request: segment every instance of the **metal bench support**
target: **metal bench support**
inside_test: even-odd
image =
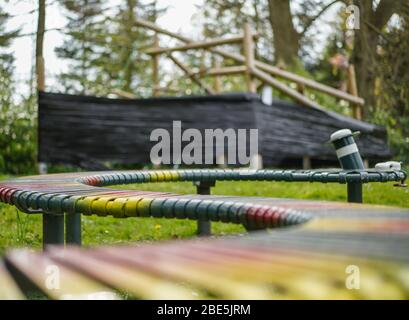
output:
[[[64,215],[56,215],[42,213],[43,225],[43,249],[48,245],[55,244],[64,244]]]
[[[348,183],[347,186],[347,198],[348,202],[357,203],[361,203],[363,202],[362,189],[362,183]]]
[[[201,182],[197,181],[199,182],[194,182],[194,186],[195,185],[197,190],[197,194],[204,195],[210,195],[211,193],[211,187],[215,187],[215,181],[211,181]],[[197,234],[200,236],[207,236],[211,235],[211,222],[207,220],[198,220],[197,223]]]
[[[66,244],[72,244],[81,245],[82,241],[81,217],[81,213],[75,213],[71,214],[65,214],[65,218],[66,238]]]

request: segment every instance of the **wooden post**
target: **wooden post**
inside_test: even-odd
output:
[[[45,91],[45,69],[43,53],[43,45],[45,29],[45,19],[46,7],[45,0],[39,0],[38,13],[38,21],[36,37],[36,66],[37,88],[38,91]]]
[[[244,27],[243,48],[245,58],[246,72],[246,78],[247,90],[250,92],[255,93],[256,91],[256,86],[253,78],[252,71],[254,69],[255,63],[254,49],[254,45],[251,28],[249,23],[245,23]]]
[[[222,84],[221,77],[218,75],[216,75],[214,79],[214,89],[216,93],[221,93],[222,91]],[[213,64],[215,69],[219,69],[221,68],[221,64],[219,59],[217,57],[213,57]]]
[[[152,74],[153,92],[153,96],[158,96],[160,91],[156,88],[159,88],[159,64],[160,54],[157,53],[152,55],[152,63],[153,61],[152,69],[153,67]],[[158,47],[159,49],[159,42],[158,35],[156,32],[154,35],[154,42],[153,47],[157,49]]]
[[[308,156],[303,156],[302,166],[304,170],[308,170],[311,169],[311,158]]]
[[[354,96],[358,96],[358,91],[356,81],[355,69],[353,63],[348,66],[348,92]],[[355,119],[362,120],[362,110],[360,105],[356,104],[352,104],[353,112],[353,116]]]

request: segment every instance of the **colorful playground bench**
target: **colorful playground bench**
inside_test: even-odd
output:
[[[84,249],[78,246],[48,246],[44,252],[35,252],[25,249],[12,250],[6,255],[4,264],[0,263],[0,298],[24,298],[23,293],[30,295],[33,287],[53,299],[116,299],[132,297],[142,299],[376,299],[409,299],[409,210],[359,204],[298,200],[257,198],[253,201],[259,204],[243,211],[236,208],[240,206],[230,198],[210,201],[208,205],[230,203],[212,217],[229,220],[228,212],[245,212],[245,218],[256,223],[278,226],[280,220],[286,224],[301,223],[300,216],[307,221],[300,225],[283,227],[273,231],[258,231],[247,234],[213,239],[209,238],[173,241],[148,245],[133,245]],[[187,216],[193,212],[186,209],[183,214]],[[58,287],[52,281],[58,275]],[[116,208],[115,201],[108,208]],[[114,213],[127,211],[112,209]],[[279,219],[273,219],[274,211]],[[125,297],[117,292],[126,292]],[[246,203],[251,199],[241,199]]]
[[[334,146],[342,169],[309,171],[285,170],[168,170],[146,171],[127,171],[59,174],[26,177],[0,183],[0,201],[14,205],[25,213],[43,213],[43,240],[44,246],[48,244],[64,244],[64,232],[68,243],[81,244],[81,214],[105,216],[110,215],[118,218],[133,217],[155,217],[189,219],[197,220],[203,234],[208,234],[210,226],[209,221],[219,221],[243,224],[248,230],[262,229],[299,224],[307,221],[311,215],[293,209],[289,206],[284,207],[276,206],[274,202],[268,205],[260,206],[255,199],[246,199],[238,197],[229,198],[210,196],[210,189],[218,181],[273,181],[338,183],[347,184],[348,202],[362,202],[362,184],[372,182],[404,181],[407,174],[403,171],[384,167],[382,171],[365,169],[351,130],[343,129],[333,133],[330,140]],[[105,188],[111,185],[136,183],[159,182],[164,181],[178,182],[183,181],[191,181],[196,184],[199,195],[182,196],[177,194],[119,190]],[[66,223],[66,232],[63,231]]]
[[[64,244],[64,215],[66,219],[66,232],[67,242],[80,244],[81,238],[80,221],[81,215],[113,216],[118,218],[135,217],[154,217],[188,219],[203,221],[218,221],[243,224],[248,229],[262,229],[299,224],[308,221],[311,215],[300,208],[295,209],[290,199],[285,205],[278,204],[279,200],[271,200],[265,205],[266,200],[238,197],[229,197],[198,195],[182,195],[167,193],[110,189],[106,186],[119,184],[170,181],[188,181],[199,182],[201,189],[218,181],[293,181],[335,183],[343,183],[351,185],[373,182],[401,181],[407,177],[404,171],[349,171],[335,170],[313,171],[278,170],[224,170],[168,170],[146,171],[122,171],[110,172],[55,174],[26,177],[0,183],[0,201],[14,205],[22,211],[28,213],[43,213],[43,244]],[[353,200],[357,197],[355,189],[350,187],[349,198]]]
[[[0,264],[0,298],[21,298],[28,283],[53,299],[121,298],[117,290],[124,291],[137,298],[158,299],[166,298],[177,299],[214,298],[239,299],[304,298],[308,299],[325,298],[369,299],[376,298],[409,298],[409,210],[405,209],[350,203],[250,197],[212,196],[208,190],[218,181],[270,181],[340,183],[347,185],[349,202],[362,202],[362,184],[393,181],[402,186],[407,176],[403,170],[381,169],[364,169],[351,135],[340,134],[333,137],[338,143],[334,142],[343,170],[293,170],[158,170],[55,174],[21,178],[0,183],[0,199],[27,213],[39,213],[43,215],[43,232],[45,251],[35,253],[24,249],[11,251]],[[244,236],[232,236],[219,239],[176,241],[162,244],[84,249],[77,246],[52,246],[52,244],[81,244],[81,215],[113,216],[118,218],[135,217],[151,217],[189,219],[243,224],[248,230],[261,230]],[[110,185],[163,181],[192,181],[198,185],[199,195],[181,195],[169,193],[109,189]],[[55,289],[46,284],[50,266],[59,272],[59,286]],[[359,271],[359,281],[355,279],[348,286],[348,277],[357,267]],[[259,229],[278,229],[273,231]]]

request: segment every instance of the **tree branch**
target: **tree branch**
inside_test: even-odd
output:
[[[398,12],[403,6],[405,2],[405,0],[381,0],[378,5],[376,9],[376,10],[372,16],[372,19],[371,24],[375,26],[377,29],[381,30],[388,22],[393,14]]]
[[[316,20],[328,9],[333,5],[338,2],[342,1],[343,2],[342,0],[334,0],[325,5],[324,5],[318,13],[314,16],[309,19],[305,25],[303,30],[299,34],[299,36],[300,38],[304,36],[304,35]]]

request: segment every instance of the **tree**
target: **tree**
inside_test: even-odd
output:
[[[7,151],[10,141],[10,128],[9,117],[13,109],[13,88],[14,88],[12,76],[14,59],[12,55],[9,51],[9,48],[11,41],[16,34],[16,32],[6,32],[6,24],[9,17],[7,13],[3,12],[0,6],[0,82],[0,171],[5,171],[7,159]]]
[[[255,30],[261,35],[257,42],[257,58],[266,61],[274,59],[274,51],[271,44],[273,40],[271,26],[269,22],[269,15],[266,4],[266,0],[207,0],[199,9],[201,16],[197,19],[203,22],[203,29],[202,33],[205,38],[214,38],[240,34],[243,32],[243,27],[245,22],[250,22]]]
[[[380,0],[376,6],[375,1],[369,0],[354,0],[353,3],[358,6],[360,13],[360,29],[355,31],[354,48],[352,57],[352,61],[356,68],[358,90],[360,95],[366,100],[366,106],[374,106],[375,102],[374,91],[375,80],[376,76],[375,69],[379,57],[377,47],[384,34],[385,29],[393,14],[401,14],[407,5],[407,0]],[[364,109],[364,116],[368,115],[369,108]]]
[[[15,83],[13,78],[14,66],[14,58],[9,47],[13,39],[19,35],[19,30],[6,31],[6,23],[10,16],[0,8],[0,172],[5,172],[13,174],[20,174],[29,172],[34,170],[36,153],[35,138],[36,133],[35,126],[36,113],[33,107],[35,103],[29,103],[29,100],[23,99],[18,103],[14,102],[17,95],[15,91]]]
[[[45,76],[43,52],[43,45],[44,39],[45,27],[46,7],[45,0],[39,0],[38,13],[38,24],[36,38],[36,64],[37,86],[37,90],[41,91],[45,91]]]
[[[376,102],[372,118],[378,123],[387,126],[392,147],[396,153],[397,159],[409,163],[409,60],[409,5],[402,13],[398,23],[390,29],[386,36],[381,38],[379,44],[379,57],[375,67],[376,78],[374,94],[376,98]]]
[[[95,93],[92,87],[97,86],[96,82],[98,75],[96,70],[90,70],[95,58],[95,52],[99,52],[105,41],[106,26],[104,24],[104,17],[102,14],[102,0],[61,0],[61,4],[65,11],[68,22],[66,28],[68,30],[63,45],[55,50],[59,57],[70,61],[69,72],[60,75],[60,81],[67,92],[76,93]]]
[[[290,66],[298,56],[300,45],[300,36],[295,28],[290,7],[290,1],[276,0],[268,0],[269,17],[274,36],[273,41],[275,53],[275,59],[276,63],[284,63]]]
[[[147,90],[151,65],[149,56],[143,53],[143,49],[152,45],[152,34],[148,31],[135,25],[136,18],[140,17],[153,22],[162,11],[157,9],[156,1],[124,0],[117,7],[110,7],[100,0],[84,0],[78,1],[64,0],[63,4],[68,20],[68,38],[64,41],[63,45],[56,50],[59,57],[70,61],[70,71],[60,76],[61,82],[67,92],[76,93],[106,95],[114,89],[119,89],[143,96],[150,94],[151,90]]]
[[[332,0],[323,1],[309,0],[297,1],[298,5],[296,9],[292,8],[290,0],[207,0],[202,8],[204,14],[206,26],[204,34],[207,36],[213,36],[236,31],[236,33],[240,32],[245,21],[250,21],[253,25],[261,34],[261,39],[258,41],[262,43],[258,48],[262,57],[266,59],[274,60],[277,64],[281,64],[289,66],[293,65],[300,56],[301,45],[315,21],[333,5],[340,0]]]

